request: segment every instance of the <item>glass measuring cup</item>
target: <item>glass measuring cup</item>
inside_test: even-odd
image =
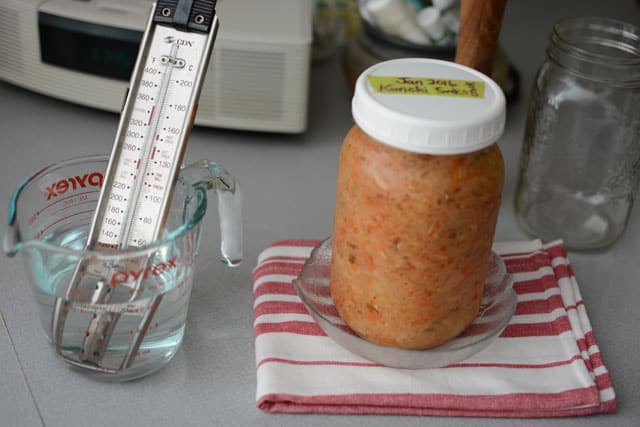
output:
[[[92,156],[72,159],[49,166],[26,179],[15,191],[10,204],[8,229],[4,243],[4,252],[10,256],[22,253],[27,274],[38,305],[42,325],[57,354],[66,362],[100,379],[127,380],[144,376],[162,367],[174,356],[182,342],[199,243],[201,222],[207,210],[207,190],[214,190],[217,196],[221,236],[221,260],[228,266],[239,265],[242,256],[241,196],[235,179],[225,170],[212,162],[200,161],[182,169],[173,193],[170,210],[161,239],[143,247],[120,250],[86,250],[85,245],[107,166],[109,156]],[[73,274],[81,261],[98,268],[89,269],[77,287],[70,287]],[[96,302],[96,289],[105,286],[110,298]]]

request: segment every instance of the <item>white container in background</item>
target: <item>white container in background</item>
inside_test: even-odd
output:
[[[381,30],[390,35],[397,36],[414,43],[422,45],[432,45],[431,40],[420,28],[417,23],[415,14],[413,14],[409,6],[402,0],[369,0],[366,5],[367,10],[375,20]]]

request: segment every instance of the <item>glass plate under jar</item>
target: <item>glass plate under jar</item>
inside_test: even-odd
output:
[[[390,367],[412,369],[434,368],[444,366],[462,361],[477,353],[489,345],[505,328],[514,314],[516,305],[516,294],[512,288],[513,279],[507,272],[503,261],[498,255],[492,253],[479,313],[474,322],[455,338],[439,346],[426,350],[412,350],[379,345],[366,340],[352,331],[339,315],[333,302],[329,288],[329,282],[331,259],[331,237],[314,248],[309,259],[305,263],[300,274],[293,282],[295,290],[312,317],[324,332],[338,344],[351,352],[371,361]]]

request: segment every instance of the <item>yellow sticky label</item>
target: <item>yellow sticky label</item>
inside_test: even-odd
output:
[[[374,92],[384,94],[411,95],[424,95],[453,97],[474,98],[484,98],[485,83],[481,81],[455,80],[439,78],[417,77],[405,77],[377,76],[369,75],[368,80]]]

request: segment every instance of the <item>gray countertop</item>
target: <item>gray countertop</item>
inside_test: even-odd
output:
[[[563,419],[475,419],[424,417],[295,415],[266,414],[255,407],[256,375],[254,351],[251,272],[259,252],[274,240],[294,238],[323,238],[331,233],[338,154],[342,139],[352,124],[349,89],[336,58],[312,66],[308,131],[300,135],[276,135],[203,128],[194,129],[186,155],[186,163],[203,158],[214,160],[229,169],[239,180],[244,194],[245,261],[238,269],[225,269],[217,260],[218,235],[215,214],[207,215],[183,346],[168,366],[143,380],[120,384],[95,382],[67,368],[55,358],[44,337],[21,260],[0,256],[0,425],[22,425],[262,425],[285,426],[313,425],[422,426],[455,426],[467,423],[476,426],[640,426],[640,314],[639,257],[640,222],[636,207],[624,236],[614,246],[598,253],[569,253],[601,351],[611,374],[619,405],[617,414]],[[117,125],[117,115],[68,104],[0,82],[0,144],[5,151],[0,158],[0,199],[6,206],[14,189],[23,178],[51,163],[76,156],[109,152]],[[537,67],[541,63],[551,27],[561,17],[585,15],[609,16],[640,24],[640,8],[635,0],[599,1],[508,1],[500,42],[522,75],[522,97],[509,107],[506,132],[500,143],[508,169],[496,241],[523,240],[529,238],[517,227],[512,206],[530,87]]]

